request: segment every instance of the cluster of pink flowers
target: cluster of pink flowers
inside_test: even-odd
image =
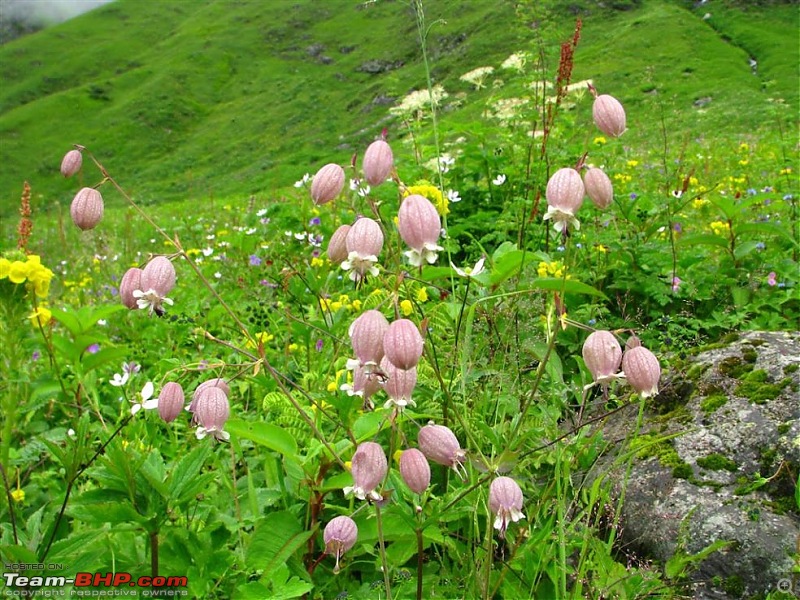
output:
[[[644,398],[657,395],[661,371],[659,361],[653,353],[642,346],[638,338],[634,335],[627,341],[624,355],[620,344],[610,331],[600,330],[590,334],[584,343],[582,353],[585,364],[593,376],[593,383],[588,386],[598,384],[606,388],[612,380],[619,378],[625,378],[630,386]],[[622,365],[622,371],[618,370]]]

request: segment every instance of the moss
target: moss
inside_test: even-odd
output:
[[[792,422],[784,422],[786,423],[782,423],[777,427],[777,431],[779,435],[784,435],[790,431],[792,426]]]
[[[753,370],[752,364],[744,362],[741,358],[733,356],[721,360],[718,367],[720,373],[729,377],[736,379],[738,379]]]
[[[697,460],[697,465],[702,468],[715,471],[726,470],[734,473],[737,469],[737,466],[735,462],[721,454],[717,453],[712,453],[705,457],[699,458]]]
[[[747,342],[750,346],[757,347],[762,346],[768,343],[766,340],[759,338],[755,338],[757,339],[752,339]]]
[[[700,407],[704,414],[709,415],[728,402],[728,397],[721,394],[717,394],[705,398],[700,402]]]
[[[674,467],[672,471],[672,476],[676,479],[684,479],[688,480],[693,478],[693,470],[691,466],[687,463],[683,463],[679,465]]]
[[[707,363],[698,363],[691,366],[686,373],[686,379],[694,381],[700,378],[708,369],[711,365]]]
[[[784,388],[790,385],[793,381],[789,378],[785,378],[776,384],[768,383],[768,373],[763,370],[756,370],[747,374],[735,390],[736,395],[746,398],[754,404],[763,404],[778,397]]]
[[[786,366],[785,366],[783,371],[785,375],[789,375],[789,374],[797,372],[800,368],[800,364],[794,363]]]
[[[758,353],[752,348],[742,349],[742,358],[748,363],[755,363],[758,357]]]
[[[745,588],[740,576],[736,575],[733,575],[726,578],[723,582],[723,590],[729,595],[733,597],[740,597],[743,595]]]
[[[724,344],[730,344],[739,340],[740,338],[740,334],[736,332],[732,332],[727,334],[722,338],[721,342]]]
[[[637,457],[641,459],[645,459],[654,457],[658,459],[660,465],[667,468],[672,468],[672,474],[674,478],[689,479],[693,476],[693,471],[691,465],[682,460],[669,440],[664,440],[653,443],[656,436],[649,434],[638,437],[632,444],[632,448],[641,447],[641,450],[637,453]]]

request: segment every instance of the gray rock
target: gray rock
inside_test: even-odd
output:
[[[621,543],[641,557],[673,566],[687,559],[686,573],[697,598],[742,598],[788,587],[800,593],[800,578],[791,573],[800,553],[800,517],[793,495],[800,462],[800,404],[797,391],[800,387],[800,334],[783,332],[748,332],[732,343],[700,352],[677,372],[662,378],[663,391],[651,404],[665,415],[649,413],[638,442],[642,449],[632,464],[620,517]],[[630,434],[630,424],[636,422],[636,407],[629,407],[603,427],[606,439],[621,439]],[[610,472],[614,495],[619,498],[623,490],[624,465]],[[716,549],[700,560],[687,560],[716,543]]]

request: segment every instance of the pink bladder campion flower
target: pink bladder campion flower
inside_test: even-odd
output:
[[[615,98],[609,95],[599,95],[594,99],[593,110],[593,116],[596,126],[604,133],[612,137],[619,137],[626,129],[626,115],[622,104]]]
[[[658,395],[658,387],[661,371],[659,361],[653,353],[642,346],[626,349],[622,359],[622,367],[627,381],[642,398]]]
[[[348,332],[353,350],[356,356],[359,365],[374,366],[379,365],[384,355],[384,336],[390,325],[388,321],[380,311],[372,309],[366,311],[353,321]],[[349,363],[348,368],[356,366]]]
[[[351,472],[353,477],[354,485],[345,487],[343,492],[347,495],[352,493],[358,498],[362,500],[368,499],[378,501],[382,501],[382,495],[375,490],[382,482],[388,471],[388,464],[386,456],[381,446],[374,442],[364,442],[359,445],[351,461]]]
[[[552,175],[547,184],[546,191],[546,197],[549,208],[543,218],[545,220],[552,220],[557,231],[563,231],[568,225],[577,230],[581,227],[575,215],[582,204],[585,193],[585,187],[579,173],[573,168],[562,168]]]
[[[216,439],[225,441],[229,440],[230,435],[224,431],[224,426],[230,414],[230,408],[227,394],[220,387],[210,386],[197,391],[194,419],[198,425],[195,436],[200,440],[210,434]]]
[[[163,305],[173,305],[173,301],[166,296],[173,289],[176,279],[176,273],[172,262],[164,256],[156,256],[150,260],[143,270],[140,276],[141,289],[135,290],[131,294],[136,298],[139,309],[149,310],[150,314],[154,312],[160,316],[164,313]]]
[[[393,165],[393,153],[388,143],[383,140],[376,140],[369,146],[365,152],[362,164],[365,179],[371,186],[375,187],[383,183],[388,177],[391,172]]]
[[[406,484],[414,493],[421,494],[429,487],[431,476],[430,466],[425,456],[420,450],[411,448],[402,452],[399,461],[399,469],[403,480]]]
[[[348,254],[346,260],[341,263],[341,267],[349,273],[349,278],[356,283],[361,282],[367,275],[378,276],[377,259],[383,247],[384,237],[379,224],[373,219],[366,217],[361,217],[351,227],[345,238],[345,243]]]
[[[447,427],[430,422],[421,428],[418,435],[418,446],[422,453],[430,460],[436,463],[456,469],[465,461],[466,453],[461,447],[454,433]]]
[[[505,537],[505,533],[510,522],[517,522],[526,516],[522,513],[523,499],[523,495],[520,487],[514,480],[508,477],[502,476],[493,480],[490,486],[489,497],[489,508],[495,515],[494,528],[500,530],[500,538]]]
[[[348,255],[346,244],[346,238],[352,226],[346,224],[340,226],[333,234],[328,242],[327,255],[330,261],[334,264],[340,264],[347,259]]]
[[[71,217],[76,226],[82,230],[86,230],[93,229],[102,219],[104,212],[104,205],[102,197],[99,191],[88,187],[84,187],[75,195],[70,208]]]
[[[325,553],[335,555],[336,563],[334,569],[334,573],[339,573],[339,561],[343,554],[351,549],[357,540],[358,530],[356,523],[350,517],[344,516],[337,516],[330,521],[326,526],[323,533],[323,537],[325,545]]]
[[[172,422],[183,410],[185,402],[184,392],[181,385],[175,382],[168,382],[163,387],[159,395],[157,408],[160,418],[167,423]]]
[[[407,319],[399,319],[390,324],[383,337],[383,346],[385,355],[396,368],[406,370],[416,367],[423,353],[423,339],[416,324]]]
[[[195,412],[197,404],[198,397],[201,391],[210,387],[216,387],[222,390],[226,396],[230,396],[230,388],[228,383],[222,378],[213,378],[203,382],[197,386],[192,396],[192,400],[186,409],[191,412]]]
[[[622,349],[615,336],[608,331],[594,331],[588,336],[582,348],[582,355],[585,363],[592,375],[595,383],[605,386],[616,377],[622,358]]]
[[[380,390],[380,380],[381,376],[366,366],[358,366],[354,369],[353,376],[353,381],[352,385],[346,383],[341,385],[340,389],[347,392],[349,396],[359,396],[363,398],[363,410],[374,410],[374,405],[370,397]]]
[[[385,403],[384,408],[396,407],[400,412],[409,405],[415,406],[415,402],[412,399],[412,394],[417,382],[417,370],[415,366],[409,369],[399,369],[385,356],[380,364],[381,371],[384,378],[383,386],[390,399]]]
[[[587,194],[596,207],[602,210],[608,207],[613,200],[613,185],[607,175],[599,168],[594,167],[587,170],[583,177],[585,189]]]
[[[437,260],[438,253],[444,249],[437,244],[441,231],[441,219],[435,206],[424,196],[413,194],[403,200],[398,213],[398,228],[401,238],[412,249],[404,253],[412,266],[421,266],[425,264],[432,264]]]
[[[66,179],[76,174],[80,169],[82,165],[82,154],[78,149],[73,149],[66,153],[62,160],[61,167],[60,166],[61,173]]]
[[[141,290],[141,278],[142,270],[136,267],[132,267],[125,272],[119,286],[119,295],[123,305],[130,309],[134,309],[138,307],[137,299],[134,295],[135,290]]]
[[[312,200],[316,205],[320,205],[325,204],[335,199],[342,191],[346,177],[344,171],[340,165],[332,163],[324,166],[316,173],[312,181],[310,192]]]

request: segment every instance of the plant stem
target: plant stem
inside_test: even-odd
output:
[[[392,598],[388,564],[386,558],[382,521],[380,507],[375,503],[376,518],[379,548],[385,588],[387,600],[391,600]]]
[[[151,576],[154,577],[158,576],[159,564],[159,548],[158,531],[154,531],[149,534],[150,545],[151,555]]]
[[[419,525],[415,530],[417,542],[417,579],[416,596],[417,600],[422,600],[423,596],[423,566],[424,562],[423,543],[423,530]]]

